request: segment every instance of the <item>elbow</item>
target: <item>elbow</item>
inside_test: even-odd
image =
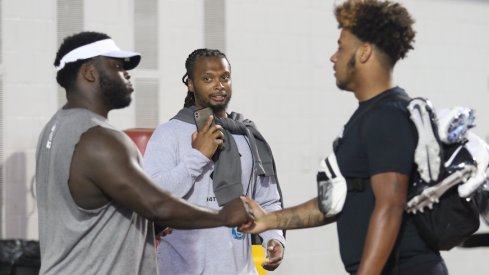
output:
[[[143,216],[148,219],[155,222],[160,223],[165,222],[172,219],[175,213],[174,208],[169,200],[163,200],[160,198],[153,198],[151,199],[146,199],[144,205],[144,212]]]
[[[395,211],[393,212],[398,213],[401,215],[402,215],[405,209],[406,204],[406,200],[401,200],[394,202],[390,204],[391,211]]]
[[[407,201],[405,197],[404,199],[399,199],[394,201],[390,203],[390,207],[391,207],[396,211],[398,211],[403,212],[406,206]]]
[[[390,200],[382,202],[378,203],[377,201],[375,208],[376,208],[382,212],[390,216],[395,216],[402,217],[403,214],[405,209],[406,201],[407,200]]]
[[[160,200],[160,202],[154,203],[150,203],[149,208],[149,210],[146,218],[155,222],[159,223],[163,223],[167,222],[173,218],[172,213],[175,211],[171,211],[171,207],[166,203],[162,203]]]

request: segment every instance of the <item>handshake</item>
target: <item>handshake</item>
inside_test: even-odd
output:
[[[270,229],[294,229],[317,226],[334,221],[336,215],[341,212],[346,198],[347,190],[347,184],[339,169],[334,152],[321,161],[317,176],[318,194],[316,198],[294,207],[268,213],[257,203],[249,197],[242,196],[231,201],[222,208],[220,214],[224,217],[227,226],[233,227],[238,225],[238,230],[247,233],[257,234]]]
[[[267,229],[264,228],[260,230],[263,226],[256,228],[257,224],[261,223],[263,218],[266,214],[265,210],[257,203],[252,199],[248,197],[242,196],[232,200],[225,204],[219,212],[219,214],[223,219],[225,226],[230,227],[238,227],[238,230],[247,233],[261,233]]]

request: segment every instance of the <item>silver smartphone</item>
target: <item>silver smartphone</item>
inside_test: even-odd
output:
[[[213,112],[211,108],[209,107],[194,111],[194,117],[195,123],[197,127],[197,130],[200,131],[205,124],[207,120],[210,115],[213,115]]]

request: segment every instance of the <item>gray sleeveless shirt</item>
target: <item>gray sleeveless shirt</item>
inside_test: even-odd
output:
[[[68,182],[71,162],[74,150],[82,134],[91,128],[99,126],[117,130],[107,122],[105,118],[85,109],[69,109],[58,111],[44,128],[38,141],[36,156],[36,179],[40,245],[41,249],[41,274],[67,274],[71,275],[82,274],[157,274],[154,240],[154,232],[152,223],[135,212],[113,201],[100,208],[87,210],[77,206],[72,197],[69,189]]]

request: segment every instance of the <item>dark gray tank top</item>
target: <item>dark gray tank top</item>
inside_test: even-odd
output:
[[[36,156],[36,180],[39,223],[39,232],[41,252],[41,274],[67,274],[71,275],[82,274],[157,274],[154,240],[154,232],[152,223],[132,210],[126,208],[115,202],[110,202],[101,208],[88,210],[78,207],[71,195],[68,184],[69,172],[74,149],[82,134],[91,128],[98,126],[117,130],[107,122],[105,118],[85,109],[69,109],[58,111],[44,128],[38,141]]]

